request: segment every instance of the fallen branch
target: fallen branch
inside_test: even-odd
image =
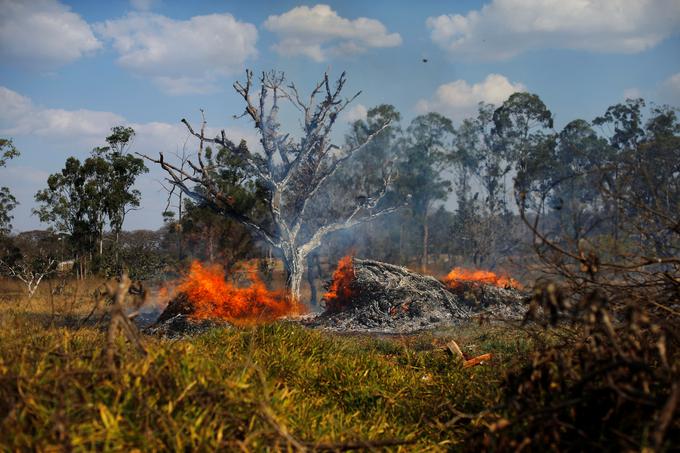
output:
[[[487,361],[491,360],[492,356],[492,354],[490,353],[486,353],[479,356],[470,359],[465,361],[463,364],[463,368],[467,368],[482,364]]]

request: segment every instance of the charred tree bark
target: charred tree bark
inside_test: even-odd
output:
[[[318,298],[316,286],[316,280],[319,276],[318,270],[319,266],[319,260],[318,255],[319,254],[315,253],[308,256],[307,261],[307,280],[310,287],[310,304],[313,308],[318,305]]]
[[[304,262],[307,256],[303,256],[293,247],[287,247],[283,249],[283,258],[284,270],[286,273],[286,285],[293,300],[300,301],[301,299],[301,285],[304,272]]]
[[[423,226],[422,247],[423,249],[421,261],[421,268],[423,273],[427,272],[429,253],[428,247],[429,239],[429,229],[428,216],[426,211],[423,217]]]

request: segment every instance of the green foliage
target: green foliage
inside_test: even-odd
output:
[[[494,131],[498,139],[498,143],[507,160],[514,163],[516,173],[515,180],[515,188],[521,196],[526,196],[532,191],[543,193],[547,190],[544,184],[546,174],[553,165],[552,159],[555,137],[552,131],[553,125],[552,113],[537,95],[523,92],[519,92],[512,95],[493,113]]]
[[[12,159],[20,154],[14,145],[11,139],[0,138],[0,167],[6,166],[7,161]]]
[[[195,339],[179,341],[144,339],[150,355],[143,358],[125,347],[118,373],[105,370],[103,352],[104,334],[89,328],[74,331],[62,328],[43,329],[21,315],[12,321],[15,330],[6,328],[10,318],[0,318],[0,411],[5,415],[0,423],[0,449],[43,449],[50,445],[79,449],[204,450],[245,448],[255,450],[286,448],[288,441],[281,433],[286,432],[306,445],[326,444],[393,439],[409,442],[405,448],[438,450],[458,445],[459,449],[474,426],[466,423],[449,423],[459,412],[476,413],[493,404],[502,394],[497,382],[517,350],[512,332],[501,329],[488,329],[483,338],[472,330],[455,334],[475,347],[469,353],[490,352],[498,353],[491,365],[465,370],[443,350],[435,347],[433,341],[445,339],[446,333],[402,341],[340,336],[310,330],[291,324],[281,323],[249,329],[214,330]]]
[[[95,148],[87,159],[82,162],[73,156],[68,158],[61,172],[50,175],[47,181],[48,187],[38,192],[34,197],[40,206],[33,210],[42,222],[49,223],[55,231],[69,235],[73,251],[78,257],[93,252],[99,247],[100,257],[103,247],[103,239],[107,223],[116,234],[121,232],[126,213],[139,205],[141,194],[132,187],[137,177],[148,171],[142,160],[126,153],[125,150],[134,136],[134,130],[119,126],[112,129],[113,134],[106,138],[109,146]]]
[[[629,149],[634,147],[644,135],[643,127],[642,110],[645,106],[644,99],[627,99],[624,103],[620,103],[609,107],[604,115],[598,117],[593,120],[593,124],[597,126],[606,127],[610,137],[610,143],[615,149],[620,150]]]
[[[7,235],[11,232],[11,223],[13,217],[10,213],[16,206],[18,204],[16,199],[7,187],[0,187],[0,237]],[[7,161],[19,155],[19,152],[13,144],[11,139],[0,138],[0,168],[6,166]]]
[[[408,127],[405,137],[402,142],[397,167],[398,173],[394,184],[395,190],[408,200],[411,215],[415,220],[421,231],[421,253],[420,262],[423,267],[427,266],[429,243],[429,221],[430,209],[435,201],[445,201],[451,189],[451,182],[441,176],[448,165],[448,156],[454,131],[451,120],[437,113],[430,113],[415,118]]]
[[[100,263],[100,273],[105,277],[115,277],[120,275],[125,271],[131,280],[154,281],[163,280],[164,273],[169,265],[174,264],[174,260],[169,251],[163,248],[163,235],[159,232],[145,230],[128,231],[122,231],[118,237],[117,254],[105,254]]]
[[[350,132],[346,137],[346,143],[348,147],[354,147],[366,141],[369,136],[378,130],[389,121],[390,125],[378,135],[353,157],[343,170],[343,175],[351,177],[357,186],[357,191],[364,196],[370,196],[381,189],[387,172],[398,155],[397,143],[401,130],[399,123],[401,115],[393,105],[381,104],[368,110],[366,120],[357,120],[351,126]]]
[[[447,156],[453,135],[454,130],[451,120],[437,113],[431,113],[414,118],[407,130],[407,135],[400,153],[398,167],[398,177],[395,183],[396,189],[401,193],[411,195],[411,206],[414,212],[422,216],[426,214],[434,201],[445,199],[451,188],[451,182],[442,178],[442,173],[447,164]]]
[[[90,241],[81,248],[86,249],[93,247],[94,240],[90,237],[94,232],[96,228],[102,225],[101,196],[103,189],[97,185],[97,181],[90,177],[86,169],[79,160],[73,157],[69,157],[60,173],[56,173],[49,176],[47,182],[48,187],[38,192],[35,197],[36,201],[42,205],[34,211],[42,222],[50,223],[55,231],[69,234],[74,242],[88,240]]]
[[[599,190],[600,178],[594,170],[607,164],[612,158],[611,148],[605,140],[597,135],[588,122],[580,119],[568,123],[558,135],[554,155],[554,165],[546,176],[545,186],[549,187],[548,204],[558,215],[563,232],[575,241],[589,233],[601,222],[602,218],[596,214],[603,207],[603,200]]]
[[[129,127],[117,126],[112,129],[112,134],[106,139],[109,147],[98,148],[93,151],[93,158],[98,159],[98,164],[107,168],[107,177],[104,183],[109,191],[105,199],[105,209],[111,228],[114,232],[121,232],[127,212],[139,206],[142,193],[133,188],[136,179],[139,175],[149,172],[142,159],[131,155],[125,152],[130,145],[134,137],[134,130]]]
[[[241,153],[233,153],[221,147],[216,153],[209,147],[205,149],[205,163],[211,177],[216,183],[222,195],[224,206],[219,203],[196,202],[191,199],[184,199],[182,217],[175,219],[174,213],[163,213],[175,234],[181,234],[181,239],[187,249],[191,251],[192,257],[207,261],[220,261],[229,266],[253,254],[255,247],[255,241],[251,233],[241,224],[229,216],[225,216],[222,211],[227,208],[232,213],[243,214],[266,225],[268,192],[250,176],[247,162],[244,156],[248,149],[244,141],[240,145]],[[198,185],[193,189],[198,193],[202,193],[205,189]]]
[[[0,236],[8,235],[11,231],[11,222],[14,218],[10,213],[16,206],[18,204],[16,199],[7,187],[0,187]]]

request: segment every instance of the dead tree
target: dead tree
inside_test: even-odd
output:
[[[206,124],[204,116],[199,131],[195,130],[186,119],[181,119],[191,134],[199,140],[199,147],[195,162],[189,161],[189,170],[165,161],[162,152],[158,159],[143,156],[160,165],[167,173],[169,182],[193,199],[239,222],[274,249],[280,252],[287,275],[287,284],[292,297],[298,300],[306,257],[319,246],[327,235],[397,210],[398,206],[381,206],[391,179],[391,173],[387,172],[381,189],[376,193],[361,197],[343,218],[323,222],[317,217],[310,223],[311,212],[316,196],[322,193],[328,182],[342,164],[384,130],[390,123],[385,124],[369,135],[366,140],[348,149],[342,149],[331,143],[331,131],[339,115],[360,93],[345,99],[341,94],[346,82],[345,72],[332,85],[327,73],[313,89],[308,97],[304,98],[293,83],[287,84],[283,73],[263,72],[260,78],[259,94],[253,92],[253,72],[247,70],[245,83],[236,82],[233,87],[246,103],[244,115],[252,120],[260,138],[263,152],[250,152],[243,141],[237,146],[226,137],[223,130],[214,138],[206,137]],[[245,163],[252,178],[267,189],[267,220],[259,221],[235,209],[233,200],[221,191],[213,169],[204,162],[204,148],[208,145],[216,145],[241,158]],[[289,102],[301,114],[302,136],[297,140],[282,131],[278,119],[280,103]]]
[[[29,300],[33,297],[43,279],[56,271],[56,260],[50,258],[38,264],[21,261],[14,264],[9,264],[0,259],[0,268],[4,269],[6,274],[21,281],[26,286]]]

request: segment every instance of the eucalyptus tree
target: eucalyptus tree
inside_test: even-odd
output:
[[[11,223],[13,216],[9,213],[17,206],[17,201],[8,187],[0,187],[0,236],[8,234],[11,230]],[[19,152],[13,144],[11,139],[0,138],[0,167],[6,166],[7,161],[19,155]]]
[[[458,207],[456,219],[456,228],[459,234],[457,239],[463,255],[469,257],[477,267],[483,264],[490,267],[489,259],[494,257],[503,238],[508,238],[502,233],[507,231],[508,209],[506,198],[506,180],[513,167],[496,132],[493,118],[495,107],[491,104],[480,103],[475,117],[464,120],[456,131],[452,157],[457,174],[456,189],[458,193]],[[470,194],[472,186],[470,175],[481,190],[474,195]]]
[[[614,151],[602,184],[605,197],[613,211],[614,237],[623,239],[619,245],[624,248],[633,240],[640,247],[649,246],[649,252],[661,257],[677,254],[678,212],[680,208],[680,122],[677,115],[678,109],[667,106],[653,106],[646,116],[641,111],[645,104],[642,99],[628,100],[624,103],[609,107],[606,113],[593,122],[609,130],[606,137]]]
[[[559,132],[555,149],[555,164],[550,172],[550,183],[549,206],[556,212],[559,219],[559,228],[573,240],[577,241],[597,228],[603,221],[603,204],[599,189],[600,179],[597,169],[606,166],[611,160],[611,149],[605,140],[598,136],[590,124],[586,120],[578,119],[569,123]]]
[[[191,249],[210,262],[220,259],[228,266],[234,265],[237,261],[246,257],[254,248],[256,238],[241,224],[213,210],[203,202],[186,199],[184,203],[184,214],[178,222],[185,239]],[[215,152],[208,146],[204,154],[206,167],[213,169],[220,190],[230,202],[234,210],[262,221],[266,212],[266,189],[249,177],[247,161],[223,147]],[[204,190],[200,185],[194,188],[198,193]]]
[[[107,169],[104,183],[107,189],[106,203],[105,210],[109,221],[109,225],[115,236],[116,254],[119,243],[119,237],[128,213],[139,206],[141,199],[141,193],[134,187],[137,177],[148,172],[143,160],[127,152],[135,136],[134,128],[122,126],[112,127],[112,134],[106,138],[108,146],[95,149],[92,157],[100,159]]]
[[[402,114],[393,106],[386,103],[368,109],[366,118],[354,121],[345,137],[345,146],[351,148],[363,142],[369,136],[389,122],[389,125],[359,152],[354,154],[329,183],[329,190],[336,192],[336,198],[344,197],[350,205],[357,200],[361,200],[380,189],[386,176],[391,173],[399,154],[402,131],[399,122]],[[362,249],[370,252],[374,258],[385,257],[396,242],[390,233],[394,225],[404,223],[394,221],[394,215],[375,222],[370,222],[358,227],[357,234],[352,234],[356,251],[360,254]],[[361,241],[358,245],[356,241]]]
[[[538,95],[524,92],[518,92],[511,95],[493,114],[494,130],[500,145],[508,160],[514,163],[515,177],[515,189],[518,203],[525,204],[529,195],[533,192],[545,195],[547,188],[546,184],[548,172],[552,164],[552,157],[555,141],[555,135],[553,131],[553,119],[552,114]]]
[[[491,104],[479,103],[477,115],[474,119],[464,121],[458,131],[456,143],[458,147],[468,148],[471,168],[483,189],[485,206],[491,216],[500,216],[506,213],[508,209],[506,197],[507,188],[506,181],[508,175],[513,168],[496,134],[493,118],[495,107]]]
[[[103,253],[103,245],[104,235],[107,223],[116,234],[116,239],[122,228],[126,213],[132,208],[139,205],[140,193],[133,188],[137,176],[147,171],[142,159],[132,156],[124,151],[134,134],[132,128],[114,127],[111,135],[106,139],[110,146],[94,148],[89,157],[82,161],[74,157],[69,157],[61,171],[50,175],[47,180],[47,187],[37,192],[35,196],[38,206],[34,211],[42,222],[49,223],[56,232],[67,234],[76,254],[80,259],[81,275],[85,273],[84,257],[97,251],[101,260]]]
[[[169,183],[197,201],[229,218],[239,222],[281,255],[287,275],[287,284],[292,298],[299,300],[302,277],[307,256],[318,247],[329,234],[358,224],[396,210],[397,206],[386,206],[382,201],[391,181],[391,173],[386,175],[379,189],[354,203],[341,217],[331,220],[313,216],[314,204],[324,193],[328,181],[348,159],[390,125],[388,121],[360,142],[343,149],[333,144],[331,133],[339,115],[360,93],[345,99],[342,93],[347,79],[344,72],[333,85],[327,73],[313,88],[308,96],[303,96],[294,83],[287,83],[284,74],[275,71],[263,72],[259,80],[259,89],[254,93],[253,72],[247,70],[245,82],[236,82],[233,87],[245,103],[244,116],[250,119],[257,131],[262,148],[261,152],[251,151],[242,140],[239,146],[227,138],[223,130],[214,137],[206,137],[205,118],[197,130],[186,119],[182,120],[191,134],[199,140],[197,155],[186,169],[167,161],[161,152],[158,159],[143,156],[160,165],[166,172]],[[266,218],[258,219],[236,208],[232,200],[220,187],[218,169],[205,164],[205,147],[211,143],[243,159],[247,164],[249,178],[266,189]],[[278,119],[282,103],[290,104],[300,115],[302,132],[299,138],[283,131]]]
[[[610,106],[603,115],[596,117],[592,123],[600,128],[603,136],[607,139],[614,152],[610,161],[611,171],[606,175],[604,183],[613,194],[609,208],[613,218],[612,225],[615,242],[618,242],[622,222],[621,217],[621,197],[620,190],[626,190],[625,186],[621,187],[618,181],[622,158],[627,153],[634,153],[645,134],[644,129],[643,109],[646,103],[642,98],[628,99],[624,102]]]
[[[420,224],[421,232],[421,251],[420,262],[423,269],[427,267],[429,251],[429,214],[434,202],[446,199],[451,189],[451,182],[443,178],[443,173],[449,164],[449,156],[454,130],[451,120],[437,113],[429,113],[414,118],[407,129],[398,165],[399,175],[395,184],[404,196],[410,196],[411,211]]]

